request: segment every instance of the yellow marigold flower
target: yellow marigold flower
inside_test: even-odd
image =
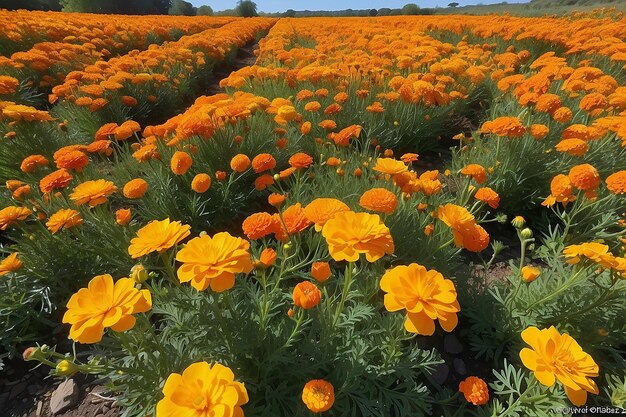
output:
[[[332,384],[324,380],[310,380],[305,385],[302,394],[302,400],[309,410],[315,413],[319,413],[327,411],[333,406],[335,400],[334,389]]]
[[[364,208],[370,210],[387,214],[390,214],[394,212],[398,205],[398,201],[396,195],[390,191],[383,188],[373,188],[363,193],[359,201],[359,205]]]
[[[107,197],[117,191],[117,187],[110,181],[101,179],[95,180],[87,181],[78,185],[70,195],[70,199],[77,205],[87,204],[91,207],[94,207],[107,201]]]
[[[250,244],[246,240],[232,236],[226,232],[216,233],[213,237],[203,235],[195,238],[186,243],[182,249],[177,253],[176,260],[182,263],[177,272],[180,282],[190,282],[193,287],[201,292],[210,286],[213,291],[222,292],[234,287],[235,273],[249,273],[254,268],[249,251]]]
[[[452,281],[444,278],[442,274],[435,270],[428,270],[419,264],[413,263],[407,266],[397,266],[387,271],[380,280],[380,287],[385,293],[384,300],[385,308],[389,311],[407,310],[407,315],[404,325],[407,331],[423,335],[433,335],[435,328],[434,320],[438,320],[444,330],[450,332],[455,328],[458,322],[457,314],[460,310],[455,287]]]
[[[585,404],[587,399],[587,392],[598,394],[599,390],[596,384],[590,377],[598,377],[599,368],[591,356],[582,350],[581,346],[569,334],[560,334],[553,325],[548,329],[542,329],[532,326],[521,332],[521,337],[531,348],[523,348],[520,352],[520,357],[524,365],[533,372],[538,381],[545,386],[551,387],[557,380],[564,386],[567,396],[574,405],[581,406]]]
[[[133,199],[137,199],[142,198],[145,194],[148,188],[148,183],[144,180],[140,178],[136,178],[129,181],[124,185],[123,190],[123,194],[126,198]]]
[[[59,209],[56,213],[52,214],[46,223],[46,226],[53,235],[63,228],[63,229],[67,229],[76,226],[80,225],[84,222],[78,211],[71,209]]]
[[[390,158],[377,158],[376,164],[373,169],[373,170],[389,175],[394,175],[399,174],[408,170],[408,169],[404,162]]]
[[[305,309],[310,309],[318,305],[321,299],[321,292],[317,286],[309,281],[304,281],[299,283],[295,286],[293,291],[292,296],[295,306]]]
[[[5,230],[11,225],[15,224],[19,221],[25,220],[33,213],[30,209],[23,207],[13,206],[9,206],[0,210],[0,230]]]
[[[148,311],[153,306],[150,291],[136,289],[134,280],[130,278],[120,278],[115,284],[110,274],[95,276],[89,283],[87,288],[82,288],[70,298],[62,321],[71,325],[69,337],[80,343],[97,343],[102,339],[104,328],[108,327],[117,332],[123,332],[132,328],[137,320],[131,315]]]
[[[6,275],[11,272],[18,270],[23,266],[23,262],[18,259],[18,252],[12,253],[1,261],[0,262],[0,276]]]
[[[392,254],[394,250],[394,243],[388,227],[381,221],[379,216],[366,213],[356,213],[347,211],[337,213],[323,225],[322,234],[326,240],[331,257],[336,261],[344,261],[354,262],[359,259],[360,254],[365,254],[367,261],[374,262],[381,258],[386,254]]]
[[[131,240],[128,252],[133,259],[143,256],[156,251],[160,253],[174,246],[190,235],[190,225],[182,225],[180,221],[171,222],[169,218],[160,221],[154,220],[149,223],[137,232],[137,236]]]
[[[476,224],[474,216],[463,207],[452,204],[447,204],[438,208],[437,217],[452,229],[456,247],[463,247],[468,250],[475,252],[481,251],[489,245],[490,238],[486,231],[480,225]]]
[[[332,198],[317,198],[309,203],[304,209],[304,213],[307,219],[315,224],[315,230],[319,232],[327,221],[334,217],[337,213],[342,212],[350,211],[350,208],[346,204],[339,200]]]
[[[164,398],[159,401],[156,407],[156,417],[205,417],[209,416],[232,417],[243,417],[244,413],[241,407],[249,401],[248,395],[244,385],[234,380],[235,376],[231,369],[220,364],[210,365],[206,362],[199,362],[189,365],[181,374],[173,373],[169,375],[163,388]]]
[[[615,258],[609,251],[609,246],[600,243],[592,242],[572,245],[567,246],[563,251],[564,256],[567,258],[567,262],[571,264],[576,264],[580,262],[582,257],[586,258],[607,268],[613,268],[615,265]]]
[[[471,376],[460,382],[459,387],[459,392],[463,393],[466,400],[474,405],[482,405],[486,404],[489,400],[489,392],[488,387],[485,381],[478,377]]]
[[[522,267],[521,272],[522,280],[525,282],[529,283],[533,281],[541,274],[541,270],[539,268],[532,266],[527,266],[529,265]]]

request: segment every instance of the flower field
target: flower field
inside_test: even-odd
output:
[[[127,417],[276,416],[552,416],[556,408],[586,406],[617,410],[626,406],[626,17],[616,13],[575,14],[565,17],[526,18],[507,16],[402,16],[363,18],[270,18],[115,16],[0,11],[0,93],[0,356],[9,367],[19,358],[49,367],[51,375],[62,379],[80,373],[102,378]],[[254,45],[255,64],[238,67],[232,65],[241,50]],[[233,70],[220,81],[217,68]]]

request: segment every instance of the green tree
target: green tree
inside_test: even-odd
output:
[[[169,15],[175,15],[192,16],[196,15],[196,11],[193,5],[187,1],[181,0],[173,0],[172,5],[169,10]]]
[[[2,0],[0,3],[0,8],[4,8],[10,10],[24,9],[29,10],[48,10],[61,11],[61,6],[58,0]]]
[[[198,7],[196,11],[196,15],[201,16],[213,16],[214,12],[212,8],[210,6],[206,5],[201,5],[203,6]]]
[[[283,17],[288,17],[292,18],[296,16],[296,11],[292,9],[289,9],[283,13]]]
[[[409,3],[402,7],[402,14],[405,15],[419,15],[420,13],[420,9],[418,5],[414,3]]]
[[[86,0],[60,0],[63,11],[70,12],[96,13],[117,14],[136,14],[140,15],[147,14],[167,14],[171,5],[171,0],[135,0],[131,1],[125,0],[108,0],[104,1]]]
[[[374,17],[378,15],[378,11],[375,9],[371,9],[369,12],[369,16]]]
[[[377,15],[380,16],[389,16],[391,13],[391,9],[389,8],[380,8],[378,11]]]
[[[448,4],[448,7],[453,8],[457,7],[458,5],[459,7],[459,3],[457,2],[452,2]]]
[[[242,17],[251,17],[258,16],[256,3],[251,0],[239,0],[236,10],[238,15]]]

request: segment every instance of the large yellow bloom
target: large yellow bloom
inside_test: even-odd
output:
[[[220,364],[210,365],[206,362],[200,362],[189,365],[182,374],[174,373],[168,377],[163,388],[164,397],[156,406],[156,417],[244,417],[241,406],[249,401],[247,392],[243,384],[234,380],[234,375],[231,369]]]
[[[334,260],[339,261],[345,260],[353,263],[359,259],[360,254],[365,254],[367,261],[374,262],[381,258],[386,254],[392,254],[394,250],[394,243],[389,230],[381,220],[379,216],[366,213],[355,213],[350,211],[337,213],[325,223],[322,229],[322,234],[327,242],[329,251]]]
[[[94,207],[107,201],[107,197],[117,191],[117,187],[110,181],[101,179],[97,180],[87,181],[78,185],[70,195],[70,198],[76,205],[89,204],[90,207]]]
[[[0,261],[0,276],[5,275],[20,269],[23,265],[23,263],[18,257],[18,253],[14,252],[9,255],[5,258]]]
[[[318,232],[322,230],[323,225],[337,213],[351,210],[346,204],[339,200],[332,198],[316,198],[307,205],[304,209],[304,213],[308,220],[315,223],[315,230]]]
[[[582,258],[586,258],[607,268],[613,268],[615,265],[615,258],[609,251],[609,246],[600,243],[592,242],[586,242],[586,243],[571,245],[567,246],[563,251],[564,256],[569,259],[566,261],[571,264],[576,264],[580,262]]]
[[[46,222],[46,226],[53,235],[62,229],[67,229],[83,224],[83,220],[79,212],[75,210],[71,209],[61,209],[56,212],[50,216],[49,220]]]
[[[6,230],[10,226],[20,221],[26,220],[33,212],[29,209],[24,207],[14,206],[10,206],[0,210],[0,230]]]
[[[538,381],[544,385],[550,387],[558,380],[564,386],[567,396],[574,405],[581,406],[586,403],[587,392],[598,394],[598,387],[591,377],[598,377],[599,368],[591,356],[582,350],[581,346],[568,334],[560,334],[553,325],[548,329],[542,329],[532,326],[521,332],[522,339],[533,349],[523,348],[520,352],[520,357],[524,365],[533,372]]]
[[[133,259],[146,255],[155,251],[160,253],[174,246],[190,235],[190,225],[182,225],[180,221],[171,222],[169,218],[160,221],[154,220],[139,230],[136,237],[131,240],[128,252]]]
[[[376,164],[372,170],[385,174],[390,175],[394,175],[399,174],[408,170],[407,166],[402,161],[396,160],[392,158],[377,158]]]
[[[434,320],[438,320],[443,329],[448,332],[452,331],[456,326],[458,322],[457,314],[460,310],[455,287],[452,281],[443,277],[437,270],[428,270],[419,264],[413,263],[407,266],[397,266],[387,271],[383,276],[380,283],[381,288],[385,293],[384,300],[385,308],[389,311],[407,310],[405,325],[407,331],[423,335],[433,335],[435,328]]]
[[[189,241],[177,254],[176,260],[183,264],[178,270],[177,274],[180,282],[190,282],[193,287],[200,291],[205,290],[210,284],[212,291],[221,292],[233,287],[236,273],[249,273],[254,268],[249,251],[250,244],[246,240],[232,236],[226,232],[216,233],[212,238],[207,235],[197,237]]]
[[[110,274],[95,276],[89,283],[87,288],[83,288],[73,295],[67,304],[68,309],[63,317],[63,323],[70,323],[71,327],[69,335],[71,339],[81,343],[96,343],[102,339],[104,328],[108,327],[117,332],[121,332],[131,329],[137,320],[131,314],[146,312],[152,307],[151,293],[147,290],[139,290],[135,288],[135,281],[130,278],[122,278],[114,283]]]

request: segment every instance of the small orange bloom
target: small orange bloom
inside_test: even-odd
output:
[[[270,170],[274,169],[276,166],[276,162],[275,158],[271,155],[267,153],[263,153],[258,155],[253,158],[252,163],[252,167],[256,173],[261,173]]]
[[[473,376],[471,376],[460,382],[459,387],[459,391],[463,393],[466,400],[474,405],[482,405],[486,404],[489,400],[489,392],[488,387],[485,381],[480,378]]]
[[[359,201],[360,206],[366,209],[387,214],[390,214],[394,212],[398,205],[398,201],[396,195],[390,191],[383,188],[373,188],[363,193]]]
[[[204,173],[198,173],[193,179],[191,185],[192,190],[197,193],[203,193],[207,191],[210,187],[211,183],[211,178],[208,174]]]
[[[318,305],[321,299],[321,292],[317,286],[309,281],[303,281],[296,285],[293,291],[292,295],[295,306],[305,309],[310,309]]]
[[[192,164],[192,160],[191,156],[187,153],[183,151],[176,151],[173,155],[170,161],[170,167],[173,173],[177,175],[184,175],[191,166]]]
[[[127,209],[119,209],[115,212],[116,218],[116,223],[122,226],[128,225],[130,223],[132,216],[131,209],[129,208],[125,208]]]
[[[126,198],[133,199],[138,199],[143,197],[146,192],[148,187],[148,183],[144,180],[140,178],[135,179],[131,180],[126,183],[123,188],[123,194]]]
[[[311,270],[311,276],[319,282],[325,282],[331,275],[331,271],[330,266],[328,262],[313,262]]]
[[[230,166],[232,170],[238,173],[242,173],[248,169],[251,163],[250,159],[247,155],[241,154],[237,154],[232,158],[230,162]]]
[[[332,384],[324,380],[311,380],[305,384],[302,394],[302,400],[310,411],[317,413],[328,411],[333,406],[335,399],[334,388]]]

